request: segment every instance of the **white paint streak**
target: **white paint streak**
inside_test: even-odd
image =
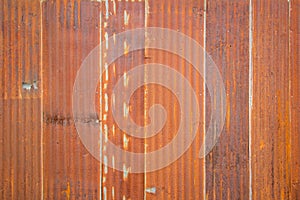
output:
[[[109,5],[108,0],[105,1],[106,13],[106,19],[110,18],[109,17]]]
[[[124,25],[128,25],[129,24],[130,14],[126,12],[128,11],[124,10]]]
[[[127,73],[125,71],[123,76],[124,76],[123,82],[124,80],[124,86],[127,87],[128,85],[128,80]]]
[[[126,41],[124,41],[124,54],[127,54],[129,52],[129,48],[130,48]]]
[[[115,168],[115,159],[113,155],[112,157],[112,163],[113,171]]]
[[[127,180],[129,174],[130,168],[126,168],[125,164],[123,164],[123,179],[124,181]]]
[[[108,166],[107,168],[108,164],[108,160],[106,154],[104,157],[104,161],[103,159],[104,163],[104,173],[107,174],[108,172]]]
[[[145,27],[149,26],[148,25],[148,18],[150,11],[149,3],[148,0],[145,0]]]
[[[128,148],[128,144],[130,139],[128,138],[127,137],[125,133],[123,135],[123,148],[126,150]]]
[[[103,194],[104,200],[107,200],[107,189],[104,185],[103,190]]]
[[[127,106],[127,105],[124,101],[123,108],[123,113],[124,117],[127,117],[129,113],[129,106]]]
[[[115,197],[114,186],[112,186],[112,198],[115,199]]]
[[[253,35],[253,17],[252,0],[250,0],[249,4],[249,106],[248,110],[249,114],[249,139],[248,137],[249,143],[249,148],[248,146],[249,154],[249,200],[252,200],[252,152],[251,148],[252,142],[252,109],[253,89],[253,59],[252,55]]]
[[[112,133],[114,137],[115,135],[115,125],[113,123],[112,128]]]
[[[108,112],[108,96],[106,92],[104,96],[105,102],[105,112]]]
[[[106,31],[104,35],[105,37],[105,45],[106,43],[105,47],[106,45],[106,51],[109,47],[108,42],[108,33]]]
[[[108,128],[107,124],[104,124],[103,127],[104,132],[105,136],[105,143],[109,142],[108,141]]]
[[[113,4],[113,10],[115,16],[116,14],[116,4],[115,0],[112,0]]]
[[[103,175],[102,172],[102,167],[100,167],[100,174],[99,193],[99,199],[102,200],[102,181],[104,181]],[[99,21],[100,24],[99,37],[100,42],[102,39],[102,13],[100,10]],[[99,105],[102,105],[102,78],[101,74],[99,74],[100,86],[100,92]],[[100,156],[100,160],[102,160],[103,152],[102,153],[103,149],[102,143],[103,137],[102,139],[102,134],[100,134],[100,138],[99,145],[100,147],[99,152]],[[100,71],[102,71],[102,53],[103,53],[101,45],[100,46],[99,58],[99,63]],[[100,115],[99,117],[101,122],[100,124],[100,128],[99,133],[100,131],[103,123],[102,122],[102,106],[100,106]]]
[[[204,35],[203,40],[204,56],[203,54],[204,62],[204,76],[206,76],[206,58],[205,54],[206,50],[206,31],[207,13],[207,0],[204,0],[204,22],[203,27],[204,25],[203,31],[204,29],[203,33]],[[204,104],[203,109],[203,119],[206,119],[206,86],[204,82],[203,87],[203,100]],[[203,186],[203,197],[201,197],[205,200],[206,198],[206,182],[205,184],[206,178],[206,171],[205,166],[203,170],[204,171],[203,176],[204,177],[202,182]],[[207,132],[206,131],[206,120],[204,120],[203,129],[203,133]],[[206,165],[206,159],[204,159],[204,166]],[[205,141],[205,137],[204,135],[204,139]]]

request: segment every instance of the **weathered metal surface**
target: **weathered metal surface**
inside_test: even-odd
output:
[[[299,57],[300,59],[299,42],[299,36],[300,32],[299,19],[300,4],[299,1],[291,1],[289,7],[290,16],[289,29],[289,38],[289,61],[290,79],[291,83],[289,87],[290,87],[290,98],[291,128],[291,174],[291,199],[300,199],[300,136],[299,138],[300,132],[300,79],[299,81],[300,73],[300,64]]]
[[[43,158],[44,156],[43,165],[43,197],[46,199],[99,199],[100,195],[100,163],[90,155],[81,142],[76,132],[72,110],[72,95],[75,78],[78,70],[82,62],[91,50],[99,44],[100,18],[100,3],[87,1],[50,1],[43,2],[42,7],[42,37],[43,95]]]
[[[207,14],[206,21],[206,50],[212,57],[219,69],[222,75],[226,90],[226,121],[221,135],[217,144],[213,150],[206,158],[206,168],[205,172],[206,186],[206,199],[249,199],[249,153],[248,149],[249,141],[249,112],[248,108],[249,100],[249,1],[244,1],[208,0],[206,10]],[[209,121],[209,112],[212,102],[206,101],[207,114],[206,121]]]
[[[251,139],[252,158],[251,162],[252,168],[252,183],[253,199],[291,199],[291,122],[290,82],[291,78],[289,63],[289,1],[253,1],[252,6],[253,15],[253,92]]]
[[[146,49],[145,54],[147,58],[146,63],[159,63],[164,64],[180,72],[189,81],[197,96],[200,109],[200,121],[196,139],[188,150],[178,160],[166,167],[157,171],[146,173],[146,199],[203,199],[204,195],[204,159],[199,159],[198,156],[201,145],[203,141],[204,131],[204,114],[203,110],[204,102],[204,81],[198,72],[194,69],[192,65],[182,58],[166,51]],[[188,0],[183,3],[180,1],[171,1],[165,0],[159,1],[149,0],[148,5],[147,22],[146,26],[151,27],[161,27],[175,30],[181,32],[194,39],[203,47],[204,41],[204,2],[200,1]],[[145,111],[148,112],[148,109],[155,103],[161,104],[167,111],[167,118],[165,126],[156,136],[146,140],[147,153],[148,152],[160,149],[169,143],[175,137],[178,130],[181,119],[180,114],[180,105],[174,94],[166,88],[155,84],[146,85],[145,104]],[[185,52],[189,51],[195,53],[192,49],[185,49],[185,44],[178,41],[173,41],[175,48],[182,48]],[[156,162],[163,162],[169,159],[167,155],[161,155],[161,158]],[[182,151],[179,146],[172,151]],[[170,75],[166,74],[164,76],[168,77]],[[146,123],[150,123],[148,118]],[[195,56],[201,57],[200,54]]]
[[[105,151],[107,140],[111,140],[114,144],[127,151],[142,153],[144,152],[144,140],[131,137],[125,132],[120,129],[116,123],[112,115],[112,91],[119,80],[131,69],[139,65],[144,64],[144,51],[142,50],[128,53],[129,46],[121,44],[125,48],[121,49],[112,49],[112,46],[106,46],[102,50],[101,55],[104,55],[108,51],[120,52],[123,56],[117,59],[115,62],[108,66],[108,70],[103,73],[102,80],[100,97],[102,103],[99,108],[99,113],[101,117],[101,128],[107,139],[103,138],[101,146],[103,147],[101,151],[103,158],[110,159],[114,158]],[[143,28],[145,21],[145,1],[114,1],[101,1],[101,8],[102,13],[101,18],[101,40],[103,41],[110,37],[117,37],[116,35],[121,32],[136,28]],[[102,167],[102,199],[144,199],[144,173],[137,174],[131,173],[131,167],[124,164],[124,172],[105,166]],[[131,99],[127,115],[133,118],[136,123],[144,126],[144,89],[142,88],[135,92]],[[123,161],[118,160],[114,160],[115,163]],[[121,42],[116,39],[115,43]],[[124,81],[121,80],[125,86]]]
[[[4,0],[0,0],[0,74],[1,78],[0,85],[0,183],[0,199],[39,199],[41,196],[42,180],[41,175],[42,171],[41,164],[41,95],[40,44],[40,5],[38,0],[30,1],[22,0],[18,1]],[[30,86],[34,81],[38,81],[35,88]]]
[[[300,199],[300,158],[299,151],[300,115],[299,20],[299,2],[295,0],[285,1],[243,1],[207,0],[202,1],[190,0],[185,1],[127,0],[87,1],[63,0],[30,1],[20,0],[0,0],[0,7],[0,152],[0,199],[268,199]],[[148,84],[138,89],[132,96],[128,113],[138,125],[146,125],[151,122],[148,116],[150,107],[155,103],[161,104],[166,108],[168,117],[164,128],[155,136],[144,140],[131,137],[119,129],[112,116],[110,102],[113,87],[124,74],[138,65],[156,62],[171,66],[187,78],[198,95],[198,100],[202,109],[197,138],[189,150],[174,163],[158,171],[134,174],[125,166],[126,172],[121,172],[103,165],[89,154],[80,140],[75,129],[72,111],[72,93],[77,70],[90,51],[106,38],[126,30],[154,26],[173,29],[192,37],[204,47],[216,63],[222,75],[226,89],[226,124],[215,148],[205,159],[198,159],[198,154],[209,119],[212,104],[202,78],[184,59],[165,51],[148,49],[127,53],[129,48],[124,44],[124,55],[114,62],[107,72],[103,74],[103,80],[95,97],[102,129],[107,131],[107,138],[123,149],[129,151],[145,153],[159,149],[171,141],[175,135],[179,125],[180,105],[170,90],[154,84]],[[158,162],[168,160],[167,156],[162,155]],[[179,48],[183,45],[178,41],[174,41],[175,46]],[[102,156],[106,155],[104,148],[99,150]],[[105,137],[100,144],[105,147]]]

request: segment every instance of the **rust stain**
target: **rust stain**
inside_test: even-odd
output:
[[[70,199],[71,191],[70,187],[70,183],[68,181],[67,184],[67,189],[62,191],[63,195],[64,193],[67,199],[68,200]]]
[[[298,13],[299,2],[293,0],[287,1],[256,1],[196,0],[179,1],[155,0],[88,0],[46,0],[18,1],[2,0],[0,8],[0,105],[0,199],[116,199],[204,199],[300,199],[300,121],[300,75],[298,39],[299,32]],[[100,118],[90,118],[74,119],[72,115],[71,102],[72,88],[76,73],[82,61],[87,55],[101,40],[113,36],[116,44],[116,34],[123,31],[146,26],[156,26],[174,29],[192,37],[205,47],[218,66],[226,84],[227,101],[226,114],[226,126],[217,145],[205,159],[200,160],[195,157],[203,138],[197,138],[194,146],[173,164],[156,172],[141,174],[132,174],[130,167],[124,165],[124,173],[102,165],[87,152],[77,135],[74,125],[75,120],[80,120],[88,124],[101,123],[105,131],[105,138],[98,143],[100,148],[109,139],[127,151],[140,152],[148,152],[160,148],[172,140],[179,123],[179,105],[170,92],[161,87],[150,85],[142,87],[134,93],[130,106],[124,108],[124,115],[133,117],[137,124],[144,125],[149,123],[148,113],[150,105],[160,102],[168,111],[168,122],[161,132],[166,134],[143,140],[130,137],[121,131],[112,119],[110,105],[112,86],[124,74],[138,64],[157,62],[171,66],[188,78],[199,96],[200,106],[206,110],[199,128],[203,133],[210,114],[209,109],[214,106],[214,102],[209,102],[202,78],[192,70],[190,64],[166,52],[148,49],[132,53],[126,42],[122,51],[125,55],[113,64],[112,69],[105,73],[97,101],[101,99],[105,103],[96,107],[101,113]],[[253,5],[253,43],[249,44],[249,3]],[[249,96],[249,59],[253,56],[253,96]],[[249,147],[249,133],[252,141],[251,155],[247,154]],[[249,45],[253,46],[253,55],[249,56]],[[253,110],[249,110],[249,97],[253,103]],[[251,126],[249,130],[249,112],[251,112]],[[145,46],[149,42],[145,34]],[[123,85],[129,86],[126,78]],[[179,47],[178,40],[173,43]]]
[[[100,195],[100,170],[101,164],[91,156],[81,142],[76,130],[74,123],[76,120],[80,120],[88,124],[99,123],[98,119],[90,118],[74,119],[72,111],[72,99],[73,87],[77,72],[82,62],[93,48],[98,45],[100,40],[99,35],[100,24],[99,20],[100,10],[100,3],[88,1],[60,1],[48,0],[42,4],[42,30],[43,34],[42,38],[43,76],[43,116],[42,114],[44,135],[43,140],[43,161],[44,167],[43,180],[43,198],[48,199],[59,199],[71,194],[77,199],[98,199]],[[73,186],[63,193],[61,193],[61,187],[67,182]]]
[[[145,192],[146,199],[203,199],[204,195],[204,159],[198,159],[197,156],[202,141],[204,127],[203,116],[204,113],[201,113],[202,120],[199,124],[197,136],[198,136],[192,146],[175,162],[164,168],[154,172],[146,173]],[[163,1],[148,0],[146,3],[146,26],[153,27],[160,27],[172,29],[183,33],[193,38],[202,45],[204,41],[204,21],[203,17],[193,15],[193,8],[198,8],[200,11],[204,6],[204,1],[198,1],[188,0],[183,3],[177,0],[175,1],[161,0]],[[146,139],[146,151],[149,152],[161,148],[170,142],[177,132],[180,122],[180,110],[179,103],[174,95],[165,88],[153,84],[145,86],[145,121],[149,123],[147,112],[152,104],[160,104],[167,110],[167,119],[163,129],[154,137]],[[200,75],[193,70],[193,67],[183,59],[168,52],[158,50],[146,49],[145,54],[146,59],[144,63],[159,63],[167,65],[180,72],[191,84],[195,91],[199,96],[200,109],[203,111],[204,103],[203,104],[204,94],[204,82]],[[173,46],[178,49],[183,45],[180,41],[174,41]],[[161,159],[168,160],[167,155],[161,155]],[[146,35],[145,44],[149,42]],[[174,148],[174,152],[180,149]]]
[[[40,4],[39,0],[26,1],[24,0],[18,1],[2,0],[0,4],[0,74],[0,155],[0,199],[40,199],[42,195],[42,173],[41,152],[42,154],[41,141],[42,132],[41,125],[41,88],[35,89],[32,87],[28,90],[22,87],[22,82],[28,81],[31,85],[33,80],[41,80],[40,51],[41,50],[40,37],[41,20],[40,13]]]
[[[291,181],[292,185],[291,194],[291,199],[300,199],[300,139],[299,135],[300,131],[300,83],[299,76],[300,78],[299,51],[299,34],[300,30],[299,23],[299,2],[294,0],[289,1],[289,14],[290,18],[289,40],[289,65],[290,73],[289,71],[290,79],[290,106],[289,110],[291,125],[291,131],[290,135],[291,142],[290,147],[291,171]]]
[[[103,148],[103,156],[107,159],[115,159],[110,157],[106,156],[105,151],[107,141],[109,140],[125,150],[136,152],[144,152],[143,141],[129,136],[118,127],[112,117],[111,102],[114,97],[112,95],[112,89],[121,76],[125,76],[123,83],[126,88],[129,80],[125,78],[127,71],[140,64],[144,64],[144,51],[130,52],[130,47],[126,41],[122,45],[123,49],[118,50],[123,52],[123,56],[118,59],[110,66],[105,66],[110,68],[104,72],[102,82],[98,88],[100,94],[96,101],[98,102],[103,101],[102,105],[98,105],[98,109],[102,123],[102,127],[105,131],[105,138],[100,143]],[[145,3],[142,1],[105,1],[101,2],[102,9],[101,22],[101,40],[107,39],[109,37],[113,37],[114,43],[118,43],[115,36],[120,32],[136,28],[144,27],[145,8]],[[100,196],[104,199],[144,199],[144,174],[137,174],[131,173],[130,168],[123,163],[123,172],[113,169],[109,167],[103,166],[101,187],[103,192]],[[142,122],[142,113],[144,109],[142,106],[143,100],[143,88],[134,93],[129,106],[128,107],[125,103],[122,110],[125,117],[132,117],[136,123],[141,124]],[[107,44],[107,48],[102,49],[102,55],[111,48]],[[117,160],[113,162],[121,162]]]
[[[206,13],[206,50],[212,57],[219,69],[226,87],[227,112],[225,125],[218,142],[212,151],[206,158],[205,173],[206,191],[207,199],[249,199],[250,190],[249,181],[249,156],[248,152],[249,144],[249,53],[249,1],[237,1],[233,2],[225,0],[207,0]],[[206,110],[206,122],[208,123],[210,119],[210,109],[214,106],[213,102],[209,102],[207,97],[205,104]],[[259,141],[256,145],[260,145]]]
[[[289,2],[277,2],[269,0],[261,3],[253,0],[253,92],[252,130],[252,163],[253,198],[276,199],[291,199],[291,185],[290,180],[291,176],[290,147],[291,138],[290,119],[289,108],[290,110],[289,97],[289,71],[287,66],[289,62]],[[255,144],[260,142],[264,142],[264,152]],[[260,10],[264,10],[263,14]]]

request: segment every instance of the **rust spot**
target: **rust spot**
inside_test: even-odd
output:
[[[70,199],[70,184],[71,183],[67,182],[67,189],[62,191],[62,194],[63,192],[66,196],[68,200]]]
[[[80,118],[74,118],[70,116],[62,116],[58,114],[56,115],[52,115],[46,114],[44,115],[44,119],[43,121],[47,124],[53,124],[57,125],[68,126],[74,124],[74,122],[80,122],[84,123],[99,124],[100,122],[100,120],[96,117],[90,116],[92,117]]]

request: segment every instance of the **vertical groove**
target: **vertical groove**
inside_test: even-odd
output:
[[[2,155],[0,169],[1,188],[0,199],[25,198],[40,198],[41,174],[41,166],[39,161],[40,155],[40,121],[39,117],[40,109],[40,90],[31,88],[24,89],[25,84],[22,82],[31,82],[40,78],[40,60],[39,56],[40,50],[40,46],[39,39],[40,35],[39,30],[40,26],[39,1],[11,1],[5,0],[1,2],[0,25],[2,28],[0,31],[0,41],[1,45],[0,60],[0,73],[2,77],[0,91],[1,110],[0,117],[1,135],[0,139]]]
[[[91,156],[82,143],[76,131],[75,120],[72,111],[72,92],[77,73],[83,61],[91,50],[99,43],[99,11],[98,2],[82,1],[72,1],[68,0],[60,1],[47,1],[42,4],[43,23],[42,28],[42,40],[43,46],[42,50],[43,80],[43,143],[44,181],[43,198],[50,199],[56,199],[65,198],[70,199],[77,198],[81,199],[88,198],[98,198],[99,192],[99,162]]]

